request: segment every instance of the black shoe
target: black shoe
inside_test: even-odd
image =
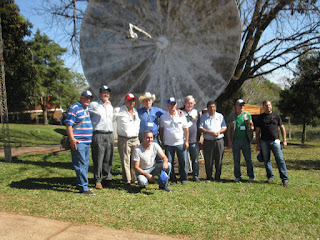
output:
[[[166,187],[160,187],[159,185],[159,190],[163,190],[167,192],[171,192],[171,191],[168,187],[164,186]]]
[[[207,177],[206,180],[206,182],[210,182],[214,180],[212,177]]]
[[[84,192],[82,192],[82,194],[91,195],[96,195],[96,194],[89,190],[88,190]]]
[[[105,180],[107,181],[103,181],[102,184],[104,187],[111,187],[111,183],[112,185],[111,180]]]

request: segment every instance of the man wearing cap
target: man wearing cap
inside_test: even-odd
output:
[[[196,182],[200,182],[199,177],[198,179],[199,173],[199,161],[198,163],[199,149],[200,131],[198,131],[198,124],[199,116],[198,111],[194,108],[195,102],[195,98],[194,100],[193,96],[190,95],[185,98],[184,105],[183,109],[182,107],[181,109],[186,117],[189,129],[189,147],[187,151],[189,151],[190,157],[192,164],[193,176],[193,180]]]
[[[241,181],[240,156],[240,151],[242,150],[243,155],[245,159],[247,168],[247,174],[249,178],[248,182],[253,182],[255,177],[252,159],[251,158],[251,152],[250,141],[252,140],[253,132],[254,128],[251,115],[248,112],[244,111],[244,107],[245,103],[242,99],[238,99],[235,104],[235,112],[233,112],[229,115],[227,120],[228,124],[227,136],[228,142],[229,147],[232,147],[234,163],[234,170],[235,182]]]
[[[159,177],[161,170],[165,170],[166,174],[169,175],[171,170],[171,165],[168,161],[168,159],[163,152],[161,147],[157,143],[153,142],[153,134],[151,130],[146,130],[143,135],[143,139],[142,144],[135,148],[133,155],[133,167],[135,171],[137,176],[138,184],[140,187],[144,187],[150,182],[155,182],[154,176],[158,175]],[[163,182],[158,180],[159,184],[159,189],[169,192],[172,191],[167,187],[168,181]],[[155,159],[157,155],[162,159],[162,163],[156,163]]]
[[[94,168],[94,172],[95,188],[100,190],[103,189],[103,185],[109,186],[112,179],[111,171],[113,160],[114,143],[113,130],[113,108],[109,99],[111,90],[108,86],[104,85],[99,89],[99,99],[91,103],[89,107],[89,111],[93,127],[92,148],[92,156]]]
[[[160,108],[156,107],[153,107],[152,104],[155,100],[155,95],[150,93],[151,92],[147,92],[143,95],[139,97],[139,101],[143,104],[144,107],[137,109],[140,120],[141,120],[140,125],[139,137],[141,144],[143,141],[143,135],[146,130],[151,130],[154,135],[154,139],[152,140],[156,143],[160,144],[159,141],[158,137],[159,127],[159,119],[161,115],[165,113],[165,111]]]
[[[177,109],[177,102],[174,97],[170,97],[167,102],[168,112],[164,113],[160,118],[160,137],[161,141],[164,146],[166,155],[168,159],[172,166],[174,166],[174,158],[175,152],[177,152],[179,167],[180,179],[182,184],[186,184],[188,179],[187,170],[188,172],[187,156],[186,158],[187,153],[186,152],[189,146],[189,132],[187,122],[185,116],[179,115]],[[172,183],[177,183],[176,175],[173,168],[170,175],[170,179]]]
[[[228,129],[224,119],[223,115],[217,112],[216,111],[216,103],[213,101],[209,101],[207,104],[207,113],[203,114],[200,119],[200,123],[199,128],[202,133],[204,138],[203,147],[203,151],[205,163],[205,167],[207,179],[208,182],[213,180],[212,174],[213,170],[213,163],[215,163],[215,176],[214,180],[220,181],[221,172],[222,166],[222,161],[224,150],[224,142],[223,138],[224,136],[224,132]]]
[[[125,105],[115,108],[114,113],[114,119],[117,123],[118,145],[118,149],[121,160],[122,168],[122,179],[126,184],[130,184],[136,180],[135,174],[132,168],[132,158],[133,152],[136,146],[140,144],[138,136],[139,134],[140,121],[138,113],[134,107],[136,98],[132,93],[128,93],[125,97]]]
[[[77,178],[77,189],[82,193],[89,195],[96,195],[88,188],[88,179],[87,175],[88,171],[90,154],[90,144],[92,139],[92,135],[93,129],[89,113],[88,112],[88,107],[91,102],[92,97],[92,93],[87,90],[82,93],[79,101],[69,107],[67,115],[65,122],[67,133],[69,137],[71,150],[72,160],[76,174]]]
[[[262,155],[264,160],[267,176],[267,183],[273,183],[274,179],[274,175],[272,171],[272,165],[270,155],[270,150],[273,152],[278,168],[280,176],[284,187],[289,186],[289,179],[287,175],[287,170],[281,146],[281,142],[279,138],[279,126],[283,139],[283,147],[287,147],[286,135],[286,131],[280,116],[272,111],[272,103],[268,100],[264,100],[263,105],[264,113],[260,115],[256,124],[256,130],[257,150],[262,152]]]

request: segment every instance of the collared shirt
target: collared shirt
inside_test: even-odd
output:
[[[194,143],[198,142],[198,137],[197,133],[198,129],[198,112],[196,109],[192,109],[189,114],[188,112],[187,114],[186,110],[183,110],[184,115],[185,114],[189,129],[189,143]]]
[[[139,161],[139,167],[142,169],[148,169],[152,167],[153,167],[156,162],[155,159],[158,153],[163,152],[163,151],[160,146],[156,143],[152,143],[149,150],[146,150],[143,146],[142,144],[136,147],[133,153],[133,161]]]
[[[130,138],[134,137],[138,137],[140,125],[140,120],[137,112],[135,108],[133,108],[133,113],[134,117],[130,114],[126,106],[124,105],[119,107],[115,108],[114,113],[114,119],[117,123],[117,134],[120,136]]]
[[[113,108],[110,102],[105,105],[104,106],[103,102],[99,99],[90,104],[89,109],[89,111],[94,131],[107,132],[113,132]]]
[[[213,117],[211,117],[208,112],[202,115],[200,120],[200,124],[199,128],[202,128],[213,132],[217,132],[224,128],[227,128],[226,122],[225,121],[223,115],[217,112],[216,111]],[[224,137],[224,134],[222,133],[218,135],[220,136],[215,137],[209,134],[204,134],[204,139],[209,140],[211,140],[220,139]]]
[[[93,129],[89,113],[88,112],[88,108],[84,109],[81,103],[80,102],[76,102],[76,103],[70,106],[68,110],[66,119],[65,120],[65,124],[72,126],[74,128],[85,118],[84,122],[77,128],[73,131],[74,138],[80,142],[81,143],[91,143]]]
[[[180,116],[176,110],[175,114],[172,118],[169,112],[165,112],[160,118],[160,127],[164,129],[163,130],[164,144],[170,146],[175,146],[184,144],[184,128],[188,128],[188,125],[185,116]]]
[[[144,107],[142,108],[137,109],[138,114],[141,121],[140,124],[140,129],[139,134],[143,134],[145,132],[143,131],[150,130],[155,135],[157,135],[159,130],[159,119],[162,114],[166,112],[160,108],[156,107],[151,107],[149,111]]]

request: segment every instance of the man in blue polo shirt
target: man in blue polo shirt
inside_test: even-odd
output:
[[[76,174],[77,178],[77,187],[81,193],[89,195],[95,195],[88,187],[88,178],[87,176],[89,164],[90,150],[90,144],[91,142],[93,129],[89,113],[88,112],[88,107],[91,102],[92,97],[92,93],[87,90],[82,93],[79,101],[69,107],[67,115],[65,122],[67,133],[69,137],[71,150],[72,160]]]

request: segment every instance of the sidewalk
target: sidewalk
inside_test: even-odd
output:
[[[60,146],[61,145],[42,145],[44,146],[39,146],[21,147],[12,147],[11,150],[11,155],[14,156],[29,154],[30,154],[49,153],[61,151]],[[4,157],[4,149],[2,148],[0,148],[0,157]]]
[[[133,240],[137,239],[142,240],[173,240],[178,238],[171,238],[171,237],[148,234],[138,233],[131,231],[116,230],[109,228],[84,225],[76,225],[70,222],[66,222],[41,218],[5,213],[0,211],[0,240],[26,240],[30,239],[35,240],[67,240],[71,239],[84,240],[89,240],[93,239],[98,240]]]

